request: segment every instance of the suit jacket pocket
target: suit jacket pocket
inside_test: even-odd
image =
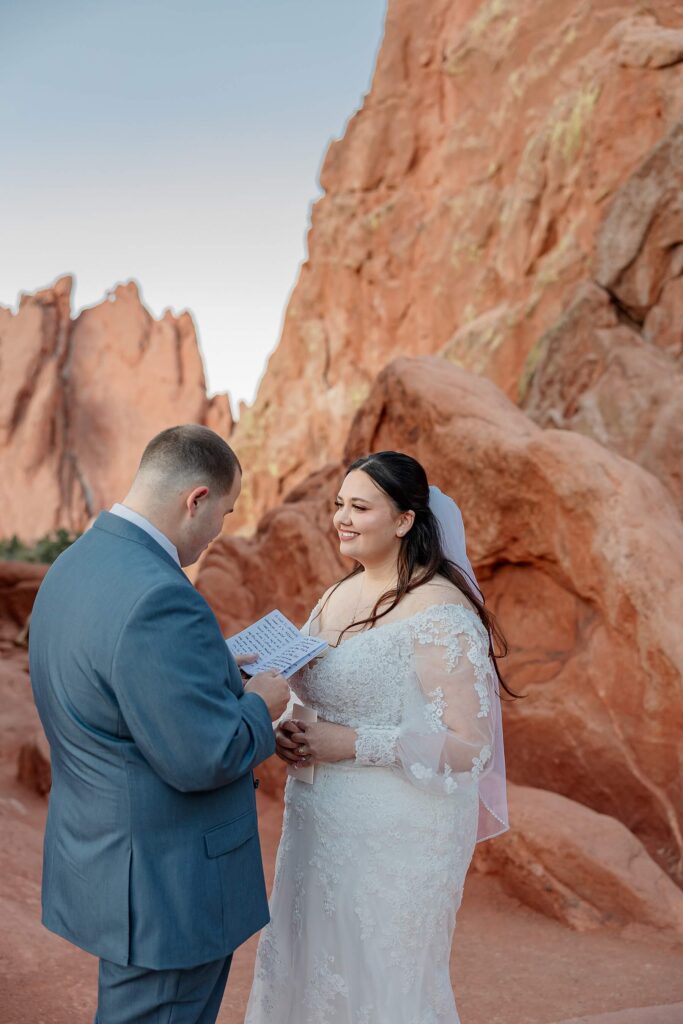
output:
[[[257,834],[257,821],[253,812],[249,811],[233,820],[215,827],[204,833],[204,839],[207,857],[214,858],[235,850]]]

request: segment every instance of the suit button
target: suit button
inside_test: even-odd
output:
[[[253,781],[254,789],[258,789],[260,785],[260,779],[256,778]]]

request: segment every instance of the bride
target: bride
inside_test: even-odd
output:
[[[498,672],[492,641],[503,642],[486,609],[466,555],[462,522],[457,505],[428,483],[423,466],[405,454],[381,451],[352,463],[337,495],[334,519],[342,554],[357,561],[353,571],[324,594],[303,629],[330,642],[327,654],[300,671],[291,683],[298,699],[319,713],[317,724],[286,720],[278,729],[278,753],[288,763],[315,765],[314,785],[290,778],[286,787],[284,821],[271,904],[272,923],[262,932],[245,1024],[456,1024],[459,1020],[449,976],[449,959],[456,914],[475,843],[508,828],[501,721],[498,685],[507,690]]]

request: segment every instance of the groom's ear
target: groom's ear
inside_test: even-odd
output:
[[[209,488],[205,486],[201,486],[193,489],[188,495],[186,501],[186,506],[191,516],[194,516],[197,512],[203,500],[207,498],[209,494]]]

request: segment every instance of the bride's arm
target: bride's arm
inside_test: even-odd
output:
[[[362,727],[357,731],[356,760],[362,764],[397,768],[415,785],[434,792],[451,793],[462,782],[475,781],[486,772],[491,761],[494,728],[495,674],[488,653],[487,640],[473,613],[459,605],[441,605],[418,619],[414,628],[413,659],[419,698],[413,711],[398,729]]]

